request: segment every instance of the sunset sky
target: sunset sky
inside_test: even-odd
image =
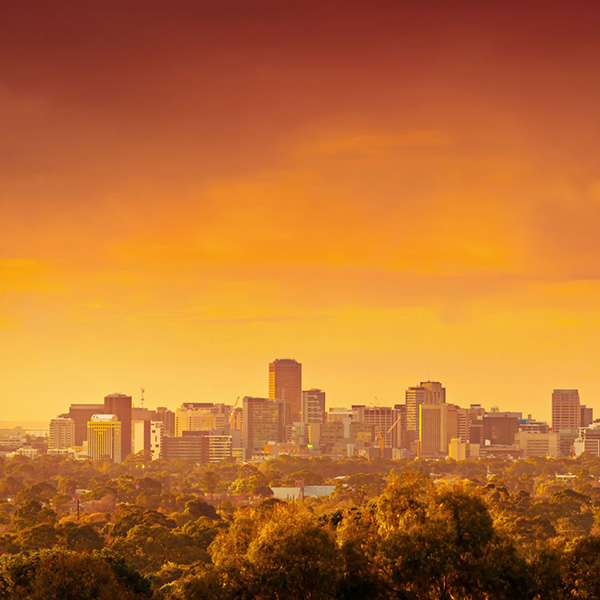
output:
[[[428,378],[445,383],[449,403],[494,405],[549,420],[552,388],[579,388],[582,401],[600,411],[600,35],[599,2],[413,0],[344,2],[216,1],[210,2],[12,2],[3,8],[0,60],[0,420],[46,420],[66,410],[71,402],[98,402],[108,393],[146,394],[146,405],[176,407],[183,401],[234,402],[238,395],[267,396],[269,360],[292,357],[303,363],[303,388],[324,388],[329,406],[402,402],[406,388]]]

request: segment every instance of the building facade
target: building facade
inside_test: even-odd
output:
[[[88,432],[87,436],[88,448],[88,454],[93,460],[108,459],[119,464],[122,460],[121,448],[122,450],[122,424],[119,420],[117,415],[113,414],[94,414],[88,424]]]
[[[72,418],[59,417],[50,421],[49,432],[48,449],[61,449],[68,448],[75,445],[75,423]]]
[[[104,397],[104,414],[115,414],[121,424],[121,460],[124,460],[132,451],[132,397],[124,394],[115,393]]]
[[[578,390],[574,389],[554,389],[552,396],[552,431],[559,432],[563,430],[577,430],[581,425],[581,405]]]
[[[99,414],[104,412],[104,404],[70,404],[69,412],[60,416],[67,418],[71,418],[75,424],[75,433],[74,446],[80,446],[87,440],[88,424],[93,414]]]
[[[264,398],[243,397],[243,406],[242,445],[249,453],[263,450],[266,444],[270,442],[280,442],[285,441],[286,417],[289,418],[289,404],[283,401]]]
[[[325,392],[318,389],[313,389],[302,392],[302,400],[301,421],[305,423],[322,423],[326,421],[327,417],[325,405]]]
[[[285,401],[290,404],[291,420],[293,422],[301,420],[302,386],[302,364],[293,359],[277,359],[269,364],[269,398],[273,400],[276,399]]]

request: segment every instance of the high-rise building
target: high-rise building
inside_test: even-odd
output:
[[[581,425],[581,405],[578,390],[574,389],[554,389],[552,396],[552,431],[559,432],[563,430],[577,430]]]
[[[444,456],[448,454],[448,442],[449,442],[447,429],[448,405],[441,403],[425,403],[420,406],[420,430],[419,434],[420,444],[420,452],[421,456]]]
[[[516,434],[519,430],[520,421],[522,415],[518,412],[493,412],[485,415],[482,419],[482,444],[501,445],[505,445],[510,446],[514,444]]]
[[[150,452],[151,448],[151,421],[143,419],[134,419],[132,422],[132,453],[136,454],[141,451]]]
[[[72,418],[58,417],[50,421],[49,432],[48,449],[61,449],[68,448],[75,445],[75,423]]]
[[[345,426],[343,422],[337,420],[335,421],[329,421],[325,423],[315,423],[309,425],[309,444],[316,446],[320,446],[322,451],[325,450],[330,450],[332,446],[341,441],[345,438],[344,432]]]
[[[301,421],[305,423],[321,423],[326,422],[327,416],[325,406],[325,392],[318,389],[312,389],[307,391],[302,391],[302,408]]]
[[[241,432],[243,428],[243,411],[242,407],[234,407],[231,411],[229,419],[229,427],[230,431],[235,430]]]
[[[75,424],[75,433],[74,446],[81,446],[87,439],[87,424],[91,419],[92,415],[102,413],[104,410],[104,404],[71,404],[68,413],[60,416],[71,418]]]
[[[427,381],[425,382],[421,382],[420,387],[426,390],[426,398],[425,402],[429,404],[441,404],[446,403],[446,390],[440,382]]]
[[[217,431],[225,435],[229,429],[229,415],[230,407],[223,404],[201,403],[184,403],[181,407],[176,410],[175,427],[176,435],[181,436],[183,431],[206,431],[208,432]]]
[[[119,420],[117,415],[113,414],[94,414],[88,424],[88,433],[87,437],[88,445],[88,453],[91,458],[95,460],[103,459],[107,458],[116,463],[120,463],[122,459],[121,451],[122,447],[122,424]]]
[[[264,398],[243,397],[243,406],[242,445],[250,453],[257,451],[262,451],[267,443],[284,441],[288,415],[289,415],[289,404],[283,401]]]
[[[289,402],[292,422],[301,420],[302,382],[302,364],[293,359],[277,359],[269,364],[269,398],[281,400]]]
[[[115,414],[121,424],[121,459],[124,460],[132,451],[132,397],[124,394],[114,393],[104,397],[104,414]]]
[[[137,420],[151,421],[155,415],[155,411],[152,410],[145,407],[138,407],[132,406],[131,415],[132,421]]]
[[[397,410],[391,407],[383,406],[365,406],[362,410],[362,422],[373,426],[376,434],[378,447],[381,443],[380,434],[383,439],[383,446],[386,448],[399,447],[401,439],[401,427],[398,427],[401,420],[400,415]]]
[[[160,421],[164,424],[163,431],[164,435],[175,436],[175,413],[166,407],[157,407],[154,418],[156,421]]]
[[[414,432],[416,438],[418,438],[420,427],[420,407],[426,400],[427,391],[421,387],[410,387],[406,392],[405,396],[406,412],[406,430]]]
[[[460,442],[464,443],[469,441],[469,431],[471,423],[471,414],[469,409],[463,408],[458,408],[456,413],[457,423],[457,427],[456,438]]]
[[[402,404],[395,404],[394,408],[396,415],[397,422],[395,428],[396,440],[392,442],[392,447],[396,448],[397,447],[408,449],[414,440],[415,436],[413,432],[407,436],[406,414],[407,416],[406,403]]]
[[[427,381],[422,383],[417,387],[410,387],[406,392],[405,398],[406,408],[406,427],[407,431],[413,431],[418,438],[420,430],[420,406],[423,404],[444,404],[446,401],[446,390],[440,382]]]
[[[593,408],[585,406],[586,405],[581,405],[581,427],[588,427],[592,424],[594,420],[593,415]]]
[[[156,460],[162,457],[162,450],[164,431],[165,427],[163,421],[152,421],[150,431],[150,447],[151,459]]]

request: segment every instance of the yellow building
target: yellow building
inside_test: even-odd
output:
[[[116,463],[120,463],[122,459],[121,450],[121,423],[116,415],[112,414],[93,414],[87,426],[88,436],[88,454],[94,460],[98,460],[107,458]]]

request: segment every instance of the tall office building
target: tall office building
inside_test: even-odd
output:
[[[515,436],[519,430],[520,420],[522,415],[518,412],[492,412],[482,417],[482,441],[484,444],[488,443],[492,445],[513,445],[515,440]]]
[[[122,425],[116,414],[94,414],[88,424],[88,454],[92,459],[97,460],[107,458],[116,463],[120,463],[122,459],[121,448],[122,450]]]
[[[448,454],[448,442],[449,444],[447,425],[449,405],[441,403],[425,403],[420,406],[420,430],[419,434],[420,444],[420,452],[421,456],[444,456]]]
[[[155,420],[163,423],[164,425],[163,431],[165,435],[175,436],[175,413],[166,407],[157,407],[155,414]]]
[[[393,431],[396,436],[396,442],[392,441],[393,447],[409,448],[412,441],[414,441],[414,435],[407,436],[406,419],[406,404],[395,404],[394,408],[397,418],[397,423]]]
[[[438,382],[427,381],[422,383],[417,387],[410,387],[406,392],[405,398],[406,408],[406,427],[407,431],[413,431],[418,438],[420,430],[420,406],[423,404],[444,404],[446,401],[446,389]]]
[[[285,401],[251,397],[243,397],[243,406],[242,445],[249,453],[263,450],[266,444],[270,442],[280,442],[285,441],[285,431],[289,416],[289,404]]]
[[[277,359],[269,364],[269,398],[281,400],[289,402],[292,422],[301,420],[302,382],[302,364],[293,359]]]
[[[132,451],[132,397],[124,394],[115,393],[104,397],[104,414],[115,414],[121,424],[121,459],[124,460]]]
[[[581,405],[578,390],[574,389],[554,389],[552,396],[552,428],[553,432],[559,432],[562,430],[575,430],[581,426]]]
[[[405,398],[406,410],[406,429],[415,433],[415,437],[418,438],[420,427],[420,406],[425,402],[426,396],[426,390],[421,387],[410,387],[406,392]]]
[[[132,453],[135,454],[142,451],[146,452],[150,452],[151,448],[151,421],[143,419],[132,419]]]
[[[377,439],[377,445],[381,446],[381,439],[379,435],[383,436],[383,445],[385,448],[398,447],[399,445],[398,435],[396,431],[397,420],[399,416],[394,408],[385,406],[376,406],[366,407],[362,411],[362,421],[367,424],[373,426]]]
[[[68,448],[75,445],[75,423],[72,418],[58,417],[50,421],[48,448],[51,449],[61,449]]]
[[[446,403],[446,390],[440,382],[426,381],[428,382],[421,382],[420,387],[426,390],[426,398],[425,402],[429,404],[441,404]]]
[[[307,391],[302,391],[302,408],[301,421],[305,423],[321,423],[326,422],[327,418],[325,406],[325,392],[318,389],[312,389]]]
[[[592,424],[594,420],[593,415],[593,408],[585,406],[586,405],[581,405],[581,427],[588,427]]]
[[[60,416],[71,418],[75,424],[75,432],[74,445],[81,446],[87,439],[87,424],[91,419],[92,415],[102,413],[104,410],[104,404],[70,404],[69,412]]]
[[[152,460],[156,460],[162,457],[162,451],[164,432],[165,427],[163,421],[151,421],[150,438],[150,451]]]

